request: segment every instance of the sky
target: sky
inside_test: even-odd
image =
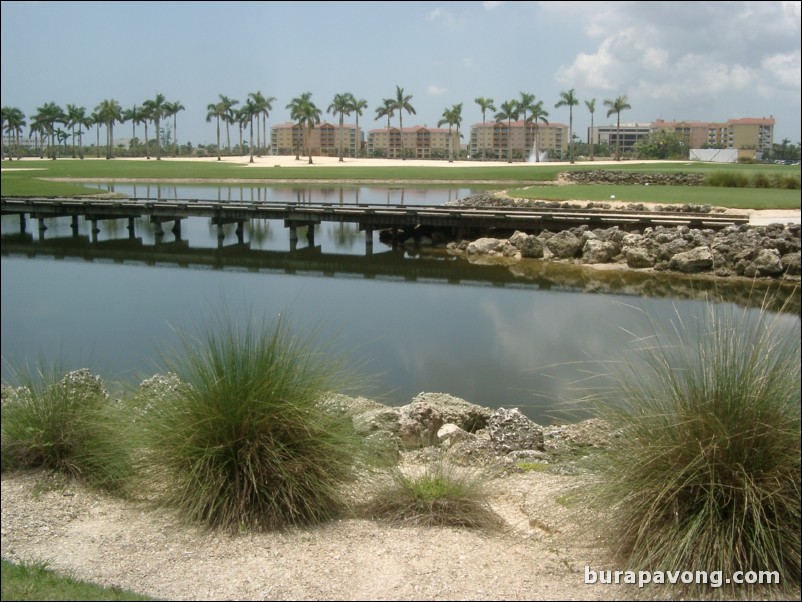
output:
[[[46,102],[84,106],[90,113],[105,99],[116,99],[125,110],[161,94],[184,105],[177,122],[179,143],[206,144],[216,141],[215,123],[206,121],[207,107],[222,95],[243,102],[252,91],[274,99],[267,126],[290,121],[288,105],[293,98],[310,91],[324,122],[337,123],[339,118],[327,112],[336,93],[349,93],[368,102],[359,124],[364,130],[386,127],[386,119],[375,120],[376,108],[400,86],[416,112],[403,114],[403,124],[436,127],[446,109],[462,102],[462,130],[467,141],[470,126],[483,120],[476,97],[493,98],[496,108],[526,92],[542,102],[549,122],[569,125],[568,107],[555,108],[561,93],[572,90],[581,103],[573,108],[573,130],[584,140],[592,117],[584,101],[595,99],[594,126],[615,124],[603,102],[625,95],[631,108],[621,113],[621,123],[648,123],[658,119],[708,121],[773,116],[776,120],[774,141],[801,142],[800,2],[597,2],[340,2],[323,2],[78,2],[2,1],[0,97],[3,107],[17,107],[30,117]],[[232,128],[232,145],[239,133]]]

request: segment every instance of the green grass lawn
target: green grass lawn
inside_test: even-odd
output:
[[[2,573],[2,600],[40,600],[57,601],[88,600],[107,601],[136,600],[154,600],[152,598],[115,588],[108,588],[78,580],[68,576],[62,576],[47,568],[47,563],[15,564],[2,559],[1,567]]]
[[[172,182],[191,180],[212,183],[234,180],[258,182],[291,180],[297,182],[321,180],[349,185],[367,181],[406,182],[417,185],[449,182],[456,184],[507,190],[511,195],[548,200],[569,201],[573,200],[604,201],[615,195],[616,199],[629,202],[677,203],[706,204],[739,208],[800,208],[800,191],[762,188],[719,188],[715,187],[610,185],[528,186],[535,182],[551,182],[564,171],[604,169],[656,173],[697,173],[736,172],[752,178],[756,173],[768,176],[800,174],[799,166],[718,164],[674,162],[644,164],[623,162],[615,165],[599,165],[595,163],[561,164],[507,164],[485,167],[435,165],[431,166],[339,166],[257,167],[213,161],[71,160],[62,159],[57,161],[25,160],[5,163],[0,179],[3,196],[73,196],[98,193],[96,189],[86,188],[77,183],[48,181],[47,178],[96,179],[110,181],[115,179]],[[486,182],[498,182],[491,186]]]

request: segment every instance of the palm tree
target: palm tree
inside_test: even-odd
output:
[[[304,121],[303,110],[303,106],[307,103],[311,102],[311,92],[303,92],[300,96],[293,98],[294,99],[285,107],[290,110],[290,118],[294,121],[298,121],[298,135],[296,138],[296,160],[300,160],[300,138]]]
[[[236,121],[233,107],[239,103],[239,101],[220,95],[222,106],[223,104],[224,110],[222,116],[221,116],[226,125],[227,147],[227,151],[230,155],[231,150],[230,141],[230,135],[229,126]]]
[[[496,123],[503,123],[506,119],[508,128],[507,133],[508,142],[507,161],[508,163],[512,163],[512,152],[511,143],[512,139],[511,130],[511,122],[518,119],[519,115],[519,104],[517,100],[502,102],[499,113],[498,111],[495,116]]]
[[[262,132],[263,134],[261,139],[266,149],[268,146],[268,140],[266,130],[266,120],[269,115],[269,111],[272,111],[272,103],[276,101],[275,97],[266,97],[259,91],[248,94],[256,105],[258,112],[262,117]],[[257,153],[260,157],[262,145],[260,142],[258,123],[258,114],[257,117]]]
[[[177,113],[185,109],[184,105],[179,101],[165,103],[165,109],[164,113],[165,117],[173,117],[173,156],[178,156],[177,133]]]
[[[75,137],[75,127],[78,121],[84,117],[86,112],[85,107],[78,107],[77,105],[67,104],[65,124],[70,130],[70,136],[72,139],[72,158],[76,158]]]
[[[363,110],[368,108],[368,102],[364,99],[357,99],[352,96],[352,103],[350,107],[351,112],[355,114],[355,134],[354,157],[358,157],[361,153],[361,140],[359,126],[359,117],[363,115]]]
[[[479,105],[482,112],[483,118],[483,133],[484,131],[484,127],[486,123],[486,110],[495,111],[497,110],[493,103],[493,98],[477,97],[474,102]],[[483,142],[482,149],[482,160],[486,160],[486,146]]]
[[[535,95],[530,93],[520,92],[520,99],[518,102],[518,113],[523,115],[523,131],[522,154],[522,160],[526,160],[528,148],[526,137],[527,127],[532,120],[531,115],[528,118],[527,113],[533,110],[535,101]]]
[[[72,105],[68,105],[68,124],[71,129],[74,149],[74,141],[76,133],[75,128],[77,125],[78,145],[78,155],[80,159],[84,158],[82,143],[83,128],[89,128],[92,124],[91,116],[87,115],[85,107],[75,107]],[[69,110],[71,106],[73,110]],[[75,156],[73,151],[73,157]]]
[[[210,122],[214,118],[216,121],[217,145],[217,160],[221,162],[220,150],[221,146],[220,141],[220,120],[226,113],[227,109],[226,105],[221,100],[226,97],[219,94],[221,101],[216,103],[211,103],[207,105],[207,111],[206,122]]]
[[[144,127],[144,139],[146,159],[150,160],[150,148],[148,134],[148,124],[151,120],[152,108],[152,101],[145,100],[141,108],[141,116]]]
[[[594,115],[596,107],[596,100],[594,97],[593,99],[584,101],[586,106],[591,114],[591,123],[590,130],[588,136],[588,144],[590,147],[590,160],[593,161],[594,159],[594,144],[592,140],[593,131],[594,127]]]
[[[393,99],[385,98],[380,106],[375,109],[375,121],[384,117],[387,117],[387,142],[386,157],[390,158],[390,137],[391,119],[394,115],[395,109],[395,103]]]
[[[132,146],[132,155],[136,156],[136,126],[146,121],[144,110],[135,104],[131,109],[128,109],[123,112],[123,121],[130,121],[132,125],[132,138],[131,142]]]
[[[41,107],[37,108],[37,113],[35,117],[36,121],[40,124],[44,135],[49,136],[52,160],[56,160],[55,127],[56,123],[64,123],[66,117],[64,112],[61,107],[52,102],[48,102]]]
[[[538,121],[548,124],[546,117],[548,117],[548,113],[543,108],[543,101],[539,101],[530,106],[531,115],[531,119],[535,126],[535,150],[536,162],[540,162],[540,145]]]
[[[354,99],[353,93],[337,93],[334,97],[326,112],[335,115],[339,114],[339,162],[344,162],[343,152],[344,124],[344,116],[350,114]]]
[[[452,108],[446,108],[443,113],[443,118],[438,123],[438,127],[447,124],[449,128],[449,162],[453,162],[454,152],[453,154],[454,144],[454,139],[452,135],[452,126],[457,126],[457,138],[459,138],[459,129],[462,119],[461,115],[462,107],[462,103],[452,105]]]
[[[307,131],[306,142],[309,164],[313,164],[312,155],[312,134],[315,124],[320,123],[321,115],[321,110],[309,99],[300,105],[299,110],[299,123],[306,123]]]
[[[415,110],[410,103],[413,95],[404,95],[404,90],[397,85],[396,88],[396,97],[394,100],[394,109],[398,111],[399,115],[399,128],[401,136],[401,150],[402,160],[405,160],[405,153],[403,143],[403,135],[402,112],[406,111],[411,114],[416,114]]]
[[[245,105],[238,110],[236,110],[236,120],[238,125],[239,141],[239,151],[240,155],[244,155],[243,130],[246,125],[250,122],[250,116],[247,114]],[[258,127],[257,129],[257,137],[258,135]],[[251,98],[250,100],[253,102]]]
[[[578,106],[579,102],[575,95],[575,90],[573,89],[566,91],[562,91],[560,94],[561,100],[555,104],[555,108],[559,108],[563,106],[569,106],[569,147],[570,163],[574,164],[574,145],[573,138],[572,115],[573,106]]]
[[[166,99],[164,95],[160,93],[152,100],[146,100],[143,104],[147,112],[149,117],[154,123],[156,138],[156,159],[160,161],[160,144],[161,136],[160,121],[166,114]]]
[[[258,118],[260,111],[259,105],[249,96],[238,113],[238,121],[240,124],[247,122],[250,128],[249,135],[249,147],[250,157],[249,162],[254,164],[253,121],[255,117],[257,120],[257,135],[258,133]]]
[[[616,145],[615,160],[620,162],[620,152],[621,148],[620,135],[620,113],[624,110],[631,109],[631,106],[628,104],[627,95],[617,97],[615,100],[604,100],[604,105],[608,107],[607,117],[610,117],[614,112],[617,116],[616,139]]]
[[[21,159],[21,147],[20,138],[22,129],[26,124],[24,113],[19,108],[13,107],[2,107],[2,123],[0,126],[0,131],[7,131],[10,139],[15,141],[18,161]],[[13,148],[9,148],[9,161],[13,160]],[[0,161],[2,161],[2,156],[0,153]]]
[[[100,126],[102,122],[101,116],[99,112],[96,108],[90,116],[91,123],[96,126],[96,157],[100,159],[100,149],[99,140]]]
[[[107,133],[107,160],[113,158],[113,125],[115,121],[122,121],[122,110],[118,101],[114,99],[106,99],[101,102],[95,110],[101,122],[106,125]]]

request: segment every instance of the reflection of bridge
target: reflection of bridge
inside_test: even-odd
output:
[[[777,306],[766,308],[799,313],[800,304],[799,291],[775,282],[752,282],[747,287],[740,281],[700,279],[689,279],[686,275],[656,274],[611,270],[598,271],[587,267],[539,261],[518,262],[509,266],[498,263],[476,265],[459,258],[441,255],[410,257],[403,252],[390,251],[368,255],[322,253],[319,247],[305,247],[295,251],[251,250],[249,243],[213,248],[190,248],[187,241],[159,242],[146,246],[140,238],[116,239],[92,242],[87,235],[35,240],[32,234],[7,234],[2,236],[2,256],[108,262],[141,266],[195,268],[324,277],[347,277],[417,283],[472,285],[573,292],[607,293],[629,296],[704,299],[710,295],[719,296],[745,306],[758,306],[767,299]],[[783,295],[764,295],[763,286],[767,290],[789,289]],[[790,305],[781,310],[782,302],[787,299]]]
[[[584,225],[593,228],[620,227],[624,229],[684,225],[689,227],[718,229],[735,224],[748,223],[747,217],[677,212],[586,210],[572,210],[556,208],[521,209],[507,208],[457,208],[451,207],[391,205],[286,204],[239,202],[212,202],[197,200],[160,201],[146,199],[19,198],[3,197],[0,202],[3,215],[16,214],[20,216],[20,230],[23,234],[26,228],[25,215],[39,221],[40,238],[44,237],[46,218],[71,217],[73,233],[78,233],[78,218],[83,217],[92,222],[93,236],[99,231],[96,223],[102,220],[128,218],[129,236],[134,237],[134,220],[146,215],[157,227],[157,235],[162,234],[162,223],[174,222],[173,231],[177,239],[181,239],[181,220],[190,217],[208,217],[218,229],[218,237],[223,238],[223,225],[236,223],[238,242],[243,243],[244,222],[257,219],[282,220],[290,232],[291,245],[297,241],[297,227],[306,227],[310,245],[314,246],[314,227],[322,222],[355,223],[366,232],[366,245],[372,245],[374,230],[388,229],[394,231],[418,227],[450,230],[455,237],[467,238],[480,232],[499,230],[537,233],[543,230],[557,231]]]
[[[319,247],[306,247],[291,251],[251,249],[248,243],[213,248],[203,247],[191,248],[186,240],[147,245],[139,238],[116,239],[92,242],[88,236],[77,236],[36,240],[29,234],[7,234],[2,236],[2,255],[112,262],[122,264],[191,268],[198,268],[337,277],[360,277],[413,282],[468,283],[499,286],[512,285],[528,285],[502,265],[473,266],[455,257],[409,257],[404,252],[390,251],[368,255],[358,255],[323,253]],[[530,281],[529,285],[551,288],[551,280],[543,279],[536,285]]]

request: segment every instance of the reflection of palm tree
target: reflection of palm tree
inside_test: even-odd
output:
[[[615,100],[604,100],[604,105],[608,107],[607,117],[610,117],[613,113],[617,114],[616,143],[615,160],[620,161],[621,140],[620,135],[620,113],[624,110],[631,109],[631,107],[628,103],[626,95],[617,97]]]
[[[491,98],[477,97],[474,102],[478,104],[482,112],[483,118],[483,136],[485,135],[484,128],[486,121],[486,111],[488,110],[495,111],[496,109],[493,103],[493,99]],[[483,140],[482,149],[482,159],[485,160],[486,156],[486,146]]]
[[[501,104],[500,111],[495,116],[496,123],[503,123],[503,121],[507,120],[507,136],[508,140],[507,161],[508,163],[512,163],[512,149],[511,145],[512,141],[511,128],[512,121],[518,119],[518,103],[515,99]]]

